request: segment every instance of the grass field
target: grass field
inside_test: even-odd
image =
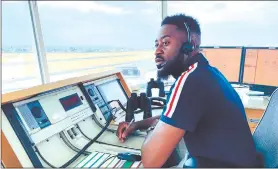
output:
[[[95,53],[47,53],[47,62],[50,75],[50,80],[54,81],[71,77],[77,76],[114,69],[126,65],[133,65],[137,67],[139,62],[141,66],[145,66],[145,70],[148,70],[148,67],[155,67],[154,56],[153,51],[135,51],[133,52],[117,52]],[[39,83],[39,71],[35,53],[3,53],[2,58],[2,86],[4,90],[12,90],[13,88],[17,88],[17,86],[30,85],[26,83]],[[33,80],[32,82],[29,80]]]
[[[144,60],[148,60],[154,64],[154,55],[152,51],[136,51],[136,52],[98,53],[47,53],[48,68],[51,75],[60,74],[77,71],[81,73],[79,74],[94,72],[97,70],[101,71],[104,69],[110,69],[120,64],[135,62]],[[2,60],[2,80],[16,79],[19,78],[34,76],[37,69],[36,58],[33,53],[21,54],[17,54],[3,53]]]

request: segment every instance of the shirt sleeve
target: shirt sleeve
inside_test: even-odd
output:
[[[160,120],[168,124],[182,129],[186,131],[194,132],[198,124],[204,113],[203,109],[207,106],[205,101],[206,94],[204,88],[205,84],[203,84],[204,78],[198,71],[194,69],[183,73],[176,81],[173,88],[172,87],[171,93],[166,106],[161,116]]]

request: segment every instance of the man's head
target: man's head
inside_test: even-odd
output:
[[[186,67],[185,66],[189,58],[190,58],[199,52],[199,48],[201,41],[201,34],[200,27],[198,21],[190,16],[187,16],[183,14],[168,16],[162,21],[160,30],[157,38],[155,41],[155,48],[156,46],[155,55],[155,60],[158,70],[158,77],[163,79],[167,79],[169,75],[176,77],[182,73]],[[187,25],[190,31],[191,43],[194,47],[193,52],[189,53],[188,55],[182,52],[181,48],[184,43],[188,41],[187,33],[188,34],[185,24]]]

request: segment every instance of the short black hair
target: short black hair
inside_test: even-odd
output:
[[[199,35],[201,35],[200,25],[199,25],[198,21],[194,18],[190,16],[188,16],[184,14],[174,14],[176,15],[168,16],[162,21],[161,26],[166,25],[164,24],[169,24],[176,25],[178,28],[179,29],[186,31],[186,29],[184,23],[186,23],[187,24],[189,28],[191,33],[193,32]]]

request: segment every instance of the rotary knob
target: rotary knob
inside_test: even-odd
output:
[[[31,110],[32,113],[35,118],[41,118],[43,116],[41,108],[37,107],[33,107]]]

